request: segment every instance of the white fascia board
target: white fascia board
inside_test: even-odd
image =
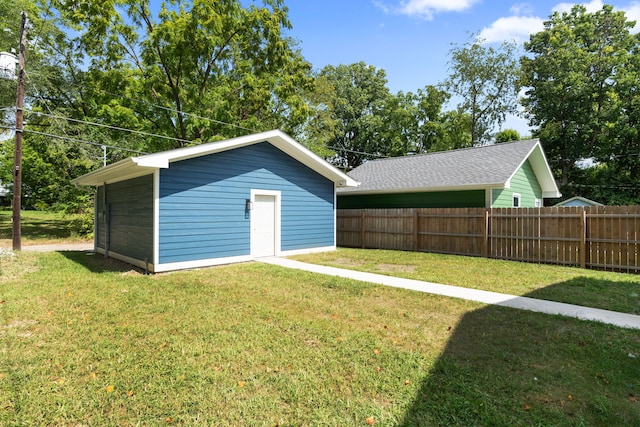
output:
[[[542,192],[544,193],[542,194],[543,198],[558,198],[562,197],[562,193],[561,193],[558,191],[550,191],[546,192]]]
[[[105,167],[75,179],[71,183],[83,185],[99,185],[123,180],[152,173],[158,169],[169,168],[172,162],[203,156],[264,142],[268,142],[308,167],[335,183],[337,187],[356,187],[359,183],[315,154],[280,130],[274,130],[256,134],[248,135],[222,141],[209,143],[162,152],[129,158]]]
[[[359,183],[327,162],[280,130],[273,130],[244,136],[221,141],[203,144],[191,147],[186,147],[174,150],[142,156],[133,159],[138,166],[157,168],[168,168],[170,163],[225,151],[264,142],[268,142],[308,167],[334,182],[340,187],[353,187],[358,185]]]
[[[160,157],[154,157],[142,156],[140,157],[133,157],[132,160],[137,166],[144,167],[150,167],[156,169],[167,168],[169,167],[169,163],[168,159]]]
[[[360,183],[330,164],[302,145],[283,133],[277,130],[277,134],[267,140],[284,152],[313,170],[336,183],[337,187],[357,187]]]
[[[146,168],[148,167],[141,168],[137,165],[133,158],[128,158],[107,166],[71,180],[71,183],[75,185],[98,186],[107,183],[111,183],[129,179],[153,173],[154,169]]]
[[[368,190],[361,191],[357,189],[336,192],[338,196],[349,195],[364,195],[387,194],[418,193],[443,192],[456,191],[484,190],[499,189],[507,188],[505,183],[489,183],[485,184],[464,185],[456,186],[434,187],[403,188],[397,189],[390,189]]]
[[[507,182],[510,183],[511,180],[528,159],[541,187],[544,198],[554,198],[561,197],[561,194],[558,188],[539,140],[538,140],[527,155],[513,173]]]

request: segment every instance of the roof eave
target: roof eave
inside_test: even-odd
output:
[[[562,194],[558,191],[546,191],[548,192],[543,192],[543,198],[558,198],[562,197]]]
[[[502,189],[506,188],[506,183],[488,183],[484,184],[477,184],[453,186],[427,187],[404,188],[388,189],[366,190],[352,189],[338,192],[338,195],[362,195],[385,194],[419,193],[438,192],[461,191],[486,190],[497,189]]]
[[[71,180],[71,183],[75,185],[94,186],[98,186],[107,183],[112,183],[150,174],[154,172],[155,168],[137,165],[137,158],[133,157],[125,159]]]
[[[268,142],[306,166],[333,182],[338,187],[358,187],[359,182],[337,169],[297,142],[280,130],[272,130],[213,143],[209,143],[191,147],[186,147],[169,151],[128,158],[71,180],[72,184],[95,186],[121,181],[152,173],[156,170],[170,167],[170,163],[225,151],[264,142]]]

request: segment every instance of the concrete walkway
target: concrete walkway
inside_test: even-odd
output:
[[[78,243],[76,244],[64,244],[42,245],[34,245],[28,246],[22,245],[22,251],[29,252],[42,252],[65,251],[92,251],[94,247],[93,243]]]
[[[635,329],[640,329],[640,316],[580,306],[486,291],[401,278],[305,263],[283,258],[268,257],[259,259],[260,262],[290,268],[389,286],[484,303],[556,315],[561,315],[591,321],[596,321],[621,327]]]

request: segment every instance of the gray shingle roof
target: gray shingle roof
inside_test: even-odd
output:
[[[434,191],[438,189],[470,188],[482,188],[504,185],[513,175],[529,156],[539,140],[534,139],[523,141],[441,152],[368,161],[347,174],[362,184],[357,187],[339,189],[340,193],[423,191]]]

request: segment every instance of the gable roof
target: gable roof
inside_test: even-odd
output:
[[[580,196],[575,196],[570,198],[556,204],[554,206],[558,207],[567,206],[604,206],[603,204]]]
[[[130,157],[79,177],[72,180],[72,184],[95,186],[121,181],[149,174],[159,169],[169,168],[171,163],[178,161],[189,159],[265,142],[269,143],[331,181],[339,187],[358,185],[356,181],[315,154],[280,130],[274,130],[265,132],[248,135],[226,140],[134,157]]]
[[[511,180],[524,163],[529,160],[543,193],[543,197],[553,198],[561,196],[538,139],[523,141],[497,144],[479,147],[369,161],[349,172],[350,176],[361,183],[360,187],[340,189],[339,194],[370,194],[489,189],[494,188],[509,188]]]

